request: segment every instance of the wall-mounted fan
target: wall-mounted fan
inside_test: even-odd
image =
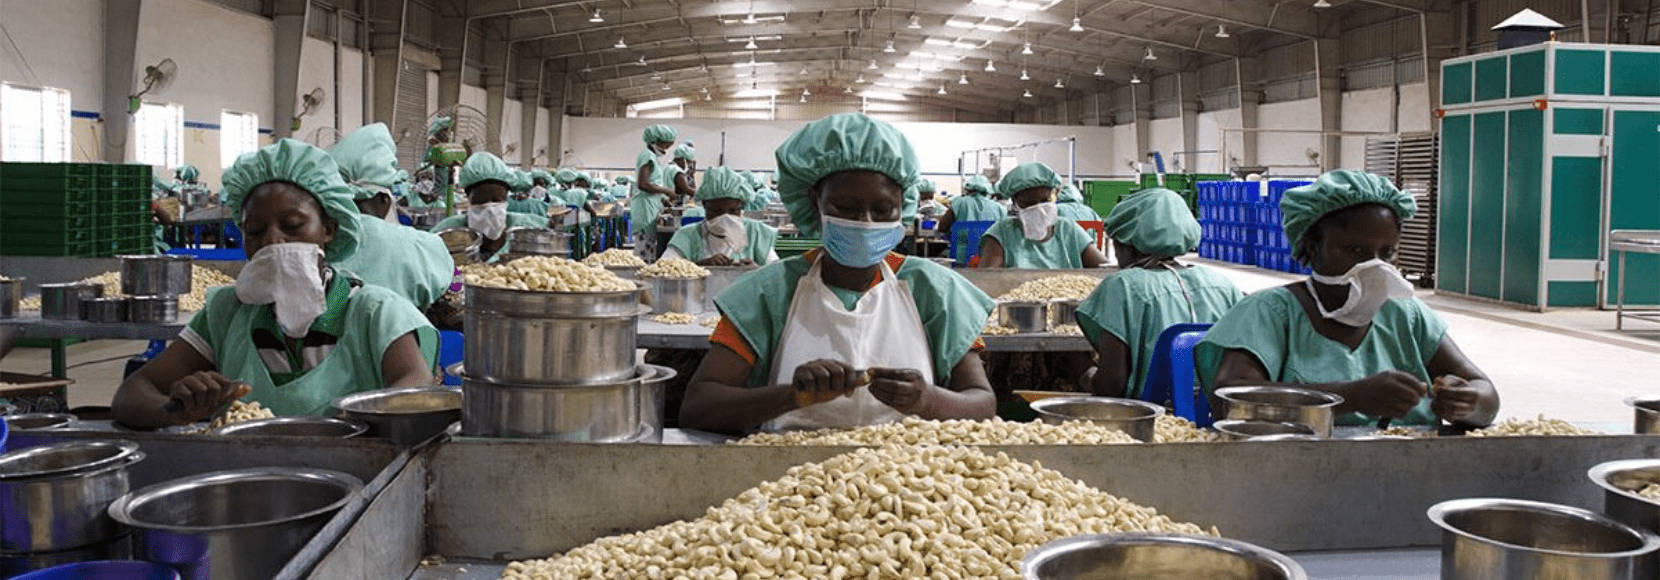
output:
[[[154,65],[146,67],[142,83],[144,87],[133,94],[129,95],[129,113],[136,113],[141,107],[143,97],[153,91],[158,93],[165,90],[177,76],[178,68],[175,62],[170,58],[166,58]]]
[[[326,97],[326,92],[321,87],[317,87],[310,92],[302,96],[301,103],[302,108],[300,112],[293,116],[291,123],[291,131],[298,131],[301,127],[303,118],[315,112],[318,107],[320,107]]]
[[[325,149],[329,148],[336,144],[344,135],[336,128],[324,126],[315,129],[303,140],[317,147]]]

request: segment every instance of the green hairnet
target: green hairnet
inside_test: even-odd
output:
[[[620,175],[615,178],[614,182],[619,185],[629,185],[633,183],[633,178],[627,175]]]
[[[850,113],[833,115],[811,123],[791,135],[775,151],[780,197],[790,212],[793,222],[804,235],[815,236],[819,229],[819,210],[808,201],[808,190],[825,177],[838,172],[853,170],[875,171],[888,176],[904,191],[902,220],[915,215],[917,200],[915,183],[919,177],[919,161],[907,139],[894,126],[862,114]]]
[[[936,193],[936,185],[933,181],[925,179],[919,179],[917,186],[918,193]]]
[[[646,143],[669,142],[675,141],[677,137],[677,132],[672,126],[658,124],[649,126],[643,131],[643,139]]]
[[[1103,220],[1104,231],[1109,238],[1132,246],[1142,253],[1160,256],[1178,256],[1188,253],[1198,246],[1201,238],[1201,228],[1182,196],[1168,189],[1151,188],[1123,198]]]
[[[695,161],[695,153],[694,149],[684,144],[681,144],[674,149],[674,159],[683,159],[691,161]]]
[[[1329,213],[1359,204],[1374,203],[1383,205],[1394,211],[1402,221],[1413,218],[1417,209],[1416,202],[1411,195],[1396,188],[1387,178],[1362,171],[1338,170],[1323,174],[1312,184],[1287,190],[1281,202],[1282,224],[1286,237],[1291,243],[1294,258],[1305,263],[1307,259],[1301,247],[1301,238],[1313,224]]]
[[[521,193],[526,192],[533,187],[531,174],[527,171],[516,169],[511,169],[513,180],[509,182],[509,188],[511,193]]]
[[[696,191],[695,200],[700,202],[717,199],[734,199],[742,201],[746,201],[753,195],[753,191],[741,174],[723,166],[716,166],[705,171],[703,178]]]
[[[748,186],[753,190],[759,190],[764,184],[763,180],[756,172],[745,170],[740,175],[745,181]]]
[[[540,180],[550,185],[555,183],[554,177],[545,170],[541,169],[535,169],[531,171],[531,176],[532,180]]]
[[[405,170],[399,169],[394,179],[393,183],[405,183],[410,181],[410,177],[409,173]]]
[[[987,194],[991,194],[994,188],[988,179],[982,175],[976,175],[963,183],[963,192],[968,195]]]
[[[1019,165],[999,180],[996,192],[1005,197],[1012,198],[1018,193],[1027,189],[1044,187],[1057,188],[1061,185],[1061,179],[1052,169],[1045,164],[1038,162],[1027,162]]]
[[[388,192],[392,185],[397,183],[401,170],[397,168],[396,145],[386,125],[381,122],[361,127],[342,139],[329,149],[329,153],[337,163],[342,178],[352,190],[354,199],[369,199],[384,191]]]
[[[1083,197],[1077,188],[1071,184],[1066,184],[1061,189],[1058,196],[1058,201],[1063,202],[1075,202],[1080,203],[1084,201]]]
[[[515,172],[510,168],[496,155],[486,152],[478,152],[469,157],[461,169],[459,175],[459,183],[462,188],[469,188],[478,183],[486,181],[499,181],[505,186],[511,186],[516,178]]]
[[[576,178],[572,181],[584,181],[588,182],[591,187],[595,183],[592,177],[588,172],[584,171],[577,171]]]
[[[429,125],[427,132],[428,136],[432,136],[441,131],[449,128],[453,126],[453,119],[448,116],[442,116],[434,119]]]
[[[200,175],[199,169],[192,165],[187,164],[181,166],[178,170],[180,178],[185,181],[195,181]]]
[[[325,249],[327,260],[337,262],[349,258],[357,251],[360,233],[359,210],[353,202],[353,193],[342,179],[336,161],[324,150],[294,139],[282,139],[276,143],[242,155],[222,176],[224,191],[236,226],[243,227],[243,206],[249,193],[260,185],[275,181],[289,182],[313,195],[327,215],[339,224],[333,239]]]
[[[567,185],[572,183],[577,179],[579,175],[577,171],[568,167],[558,169],[555,175],[556,183]]]

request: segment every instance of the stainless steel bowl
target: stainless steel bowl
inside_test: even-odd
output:
[[[604,266],[604,268],[620,278],[631,280],[639,280],[638,272],[644,266]]]
[[[520,227],[508,230],[507,235],[509,239],[507,247],[516,254],[547,256],[569,256],[572,250],[571,243],[572,234],[539,228]]]
[[[666,408],[666,392],[668,383],[676,378],[678,372],[670,367],[655,365],[642,365],[641,368],[652,373],[647,375],[642,372],[642,384],[640,392],[640,410],[641,420],[644,425],[644,434],[640,442],[661,443],[664,428]]]
[[[0,552],[15,553],[49,552],[88,546],[117,537],[122,529],[104,512],[110,503],[129,490],[128,467],[144,459],[136,443],[128,441],[72,441],[10,452],[0,456]]]
[[[120,261],[121,292],[126,295],[135,296],[176,296],[190,293],[192,288],[193,257],[181,255],[157,254],[153,255],[130,255],[116,256]]]
[[[1624,400],[1625,404],[1632,407],[1634,411],[1634,422],[1633,431],[1637,434],[1660,434],[1660,397],[1629,397]]]
[[[6,319],[15,318],[20,309],[23,289],[23,280],[14,278],[0,278],[0,319]]]
[[[306,416],[295,416],[260,419],[228,425],[214,430],[215,434],[233,436],[284,436],[337,438],[342,439],[356,437],[366,432],[369,428],[367,424],[356,420],[328,417]]]
[[[1076,313],[1081,303],[1081,300],[1056,300],[1049,303],[1049,315],[1050,319],[1049,323],[1051,327],[1062,325],[1077,325]]]
[[[675,312],[693,314],[702,313],[706,286],[706,278],[681,279],[677,278],[645,278],[641,280],[650,291],[652,299],[652,313]]]
[[[1049,319],[1047,302],[1034,301],[1032,302],[1000,302],[997,307],[998,319],[1001,326],[1015,329],[1017,333],[1040,333],[1047,332]]]
[[[98,323],[122,323],[128,321],[128,299],[124,297],[107,297],[87,300],[82,302],[83,310],[83,319],[89,322]]]
[[[81,303],[86,300],[102,297],[104,293],[104,287],[100,284],[77,282],[57,284],[41,284],[39,288],[42,304],[42,318],[53,320],[79,320],[82,312]]]
[[[129,321],[136,323],[171,323],[177,321],[179,312],[178,298],[174,296],[134,296],[129,299],[128,309]]]
[[[1660,500],[1643,497],[1637,493],[1650,484],[1660,484],[1660,459],[1633,459],[1605,462],[1592,467],[1588,472],[1590,480],[1604,490],[1604,513],[1621,523],[1652,532],[1660,533]]]
[[[1223,420],[1214,422],[1212,427],[1222,434],[1223,438],[1229,441],[1262,440],[1271,437],[1289,436],[1307,438],[1315,438],[1315,430],[1305,424],[1248,420]]]
[[[1601,580],[1654,578],[1644,561],[1660,549],[1660,537],[1587,510],[1554,504],[1514,499],[1474,498],[1445,501],[1429,508],[1428,518],[1443,530],[1441,576],[1445,580],[1512,578],[1559,578],[1581,580]]]
[[[1307,575],[1298,564],[1286,556],[1248,543],[1227,539],[1175,534],[1145,533],[1123,533],[1079,536],[1050,542],[1028,553],[1021,563],[1021,574],[1028,580],[1136,579],[1144,578],[1226,580],[1307,580]]]
[[[526,438],[588,442],[622,442],[634,439],[643,428],[641,393],[642,381],[640,376],[609,384],[569,387],[556,387],[488,382],[464,375],[462,385],[465,407],[462,418],[462,434],[475,437]]]
[[[637,319],[642,310],[638,290],[617,292],[579,293],[534,292],[467,286],[466,295],[465,331],[468,338],[464,355],[469,375],[476,380],[506,384],[547,385],[605,384],[635,378]]]
[[[461,419],[462,403],[462,392],[452,387],[438,386],[419,386],[374,390],[352,394],[334,400],[332,406],[349,418],[369,425],[367,436],[386,438],[401,446],[411,446],[425,441],[440,433],[451,424]]]
[[[135,553],[140,559],[172,566],[185,578],[212,580],[271,579],[326,523],[342,507],[364,488],[361,480],[346,473],[308,468],[267,467],[215,472],[159,483],[124,495],[108,507],[112,518],[136,530]]]
[[[477,263],[483,259],[479,252],[483,242],[483,236],[477,232],[465,227],[452,227],[435,232],[444,242],[455,264],[462,265]]]
[[[3,416],[10,431],[39,431],[63,428],[72,425],[75,421],[75,417],[69,414],[53,413],[29,413],[25,414],[7,415]]]
[[[1164,413],[1164,409],[1155,404],[1129,399],[1090,396],[1050,397],[1029,404],[1044,423],[1057,425],[1068,421],[1086,421],[1128,434],[1134,439],[1145,442],[1153,442],[1157,418]]]
[[[1334,408],[1343,403],[1342,397],[1332,393],[1292,387],[1265,387],[1243,386],[1216,389],[1215,395],[1222,400],[1225,408],[1224,419],[1252,420],[1303,424],[1312,428],[1315,435],[1324,438],[1331,436],[1334,424]]]

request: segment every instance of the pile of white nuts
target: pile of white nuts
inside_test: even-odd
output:
[[[1639,496],[1650,499],[1660,500],[1660,484],[1655,484],[1651,483],[1636,492]]]
[[[1002,302],[1019,301],[1023,302],[1074,299],[1080,300],[1085,298],[1102,282],[1101,278],[1079,275],[1061,275],[1034,280],[1023,283],[998,298]]]
[[[709,271],[693,262],[680,258],[666,258],[644,267],[639,272],[640,277],[647,278],[690,279],[703,278],[710,275]]]
[[[1050,327],[1050,333],[1057,335],[1066,335],[1081,336],[1083,333],[1080,327],[1075,324],[1061,324]]]
[[[600,253],[590,255],[583,259],[583,263],[592,266],[605,266],[638,267],[647,265],[644,261],[631,251],[619,248],[613,248]]]
[[[234,285],[235,279],[217,270],[197,265],[192,265],[192,288],[189,293],[178,296],[178,306],[181,311],[200,311],[205,305],[207,291],[216,287]],[[119,272],[106,272],[101,274],[81,280],[82,283],[97,283],[104,287],[104,297],[121,297],[121,278]],[[19,308],[23,310],[41,310],[41,298],[37,295],[20,300]]]
[[[599,267],[588,266],[578,262],[550,256],[531,256],[517,259],[503,264],[464,269],[467,284],[474,286],[544,292],[615,292],[636,290],[635,284]]]
[[[276,415],[269,409],[263,407],[261,403],[257,402],[247,403],[239,400],[232,402],[226,411],[221,415],[217,417],[205,427],[198,428],[184,431],[188,434],[204,434],[225,426],[261,419],[272,418]]]
[[[667,312],[650,317],[650,320],[663,324],[676,325],[688,325],[696,322],[696,317],[692,314],[676,312]]]
[[[1157,417],[1155,425],[1155,441],[1159,443],[1204,443],[1220,441],[1220,434],[1214,431],[1203,429],[1184,418],[1166,413]]]
[[[1018,333],[1017,329],[1011,327],[1007,327],[996,324],[987,324],[982,331],[982,335],[996,336],[1001,335],[1012,335]]]
[[[1541,415],[1537,419],[1531,420],[1507,419],[1494,424],[1488,428],[1469,431],[1467,435],[1473,437],[1541,436],[1576,436],[1597,435],[1601,433],[1577,427],[1568,422],[1556,419],[1548,419]]]
[[[740,445],[785,446],[849,446],[928,445],[971,446],[986,445],[1076,445],[1131,444],[1138,442],[1122,432],[1089,422],[1077,421],[1054,425],[1037,422],[1013,422],[995,418],[988,420],[930,420],[908,417],[898,422],[847,429],[827,429],[773,433],[757,433],[734,443]]]
[[[514,580],[644,578],[675,579],[806,578],[840,580],[847,578],[976,578],[1019,579],[1018,564],[1029,551],[1055,539],[1085,534],[1132,531],[1219,535],[1216,530],[1174,521],[1153,509],[1107,494],[1052,470],[970,448],[894,447],[866,449],[791,468],[782,479],[760,484],[691,521],[680,521],[642,532],[604,538],[549,559],[513,562],[501,577]]]

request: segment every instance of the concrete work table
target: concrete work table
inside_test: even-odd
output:
[[[641,348],[700,350],[710,349],[708,339],[714,329],[696,323],[680,325],[665,324],[653,321],[647,316],[640,319],[637,332],[637,345]],[[988,335],[983,337],[988,352],[1032,352],[1093,351],[1088,341],[1080,335],[1061,335],[1049,333],[1006,335]],[[700,320],[717,315],[707,313],[698,315]]]

